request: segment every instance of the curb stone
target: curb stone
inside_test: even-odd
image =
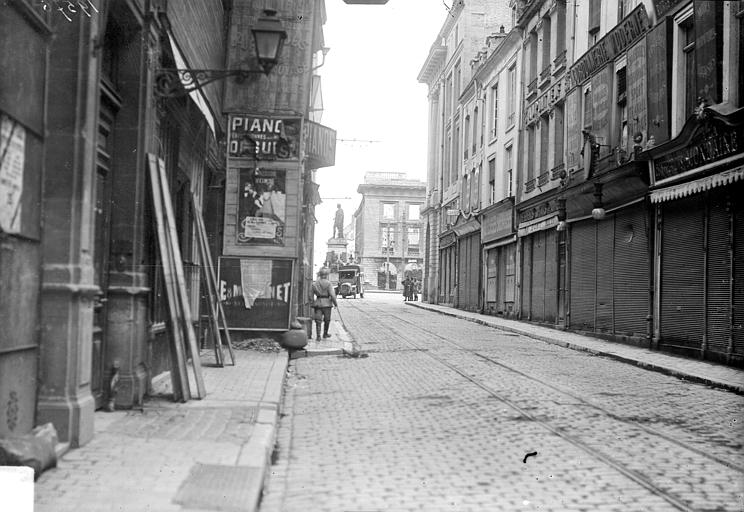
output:
[[[628,364],[632,364],[647,370],[654,371],[682,379],[723,389],[737,394],[744,395],[744,385],[733,384],[710,378],[692,374],[688,372],[654,363],[640,360],[639,358],[628,357],[610,351],[600,350],[574,343],[560,340],[526,330],[500,324],[479,318],[475,318],[452,311],[448,311],[437,308],[431,308],[422,303],[416,303],[406,302],[410,306],[472,322],[499,330],[510,332],[541,341],[573,350],[589,353],[593,355],[607,357]],[[580,337],[582,334],[570,333]]]

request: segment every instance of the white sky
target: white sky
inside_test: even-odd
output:
[[[427,121],[427,86],[417,82],[417,76],[448,13],[443,0],[391,0],[385,5],[347,5],[341,0],[326,0],[327,21],[324,27],[325,45],[331,48],[324,65],[318,71],[321,76],[324,108],[321,124],[336,130],[338,139],[358,139],[380,141],[374,143],[337,141],[335,166],[316,171],[323,203],[316,208],[317,219],[314,262],[317,268],[325,259],[326,243],[332,234],[336,204],[341,203],[348,225],[362,198],[356,191],[366,171],[405,172],[411,178],[426,181]]]

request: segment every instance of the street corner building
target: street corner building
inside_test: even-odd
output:
[[[426,204],[422,211],[425,250],[424,299],[429,302],[577,331],[613,340],[736,366],[744,366],[744,218],[743,203],[744,149],[742,142],[744,94],[741,2],[641,0],[514,0],[507,2],[465,2],[456,4],[435,38],[417,79],[428,86],[429,118]]]
[[[182,3],[151,0],[73,2],[17,0],[2,2],[0,12],[0,196],[0,402],[4,403],[0,437],[28,434],[35,426],[52,422],[61,441],[75,447],[89,442],[94,434],[94,410],[104,407],[129,408],[139,404],[177,366],[173,344],[173,282],[181,286],[182,319],[199,337],[199,344],[180,351],[186,354],[209,344],[207,277],[211,269],[218,273],[212,295],[224,306],[228,330],[286,331],[306,306],[302,291],[312,279],[313,212],[318,199],[314,170],[334,164],[335,132],[319,124],[322,111],[320,79],[314,72],[322,64],[324,1],[196,0]],[[271,49],[261,37],[268,33],[276,43]]]

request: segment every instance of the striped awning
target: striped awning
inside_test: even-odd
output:
[[[659,203],[688,196],[714,188],[723,185],[731,184],[744,178],[744,165],[736,168],[720,172],[714,175],[709,176],[692,181],[655,190],[651,193],[650,198],[652,203]]]

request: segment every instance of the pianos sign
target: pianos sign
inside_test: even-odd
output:
[[[228,157],[237,158],[249,158],[259,160],[298,160],[301,134],[301,118],[280,118],[239,114],[229,114]]]

